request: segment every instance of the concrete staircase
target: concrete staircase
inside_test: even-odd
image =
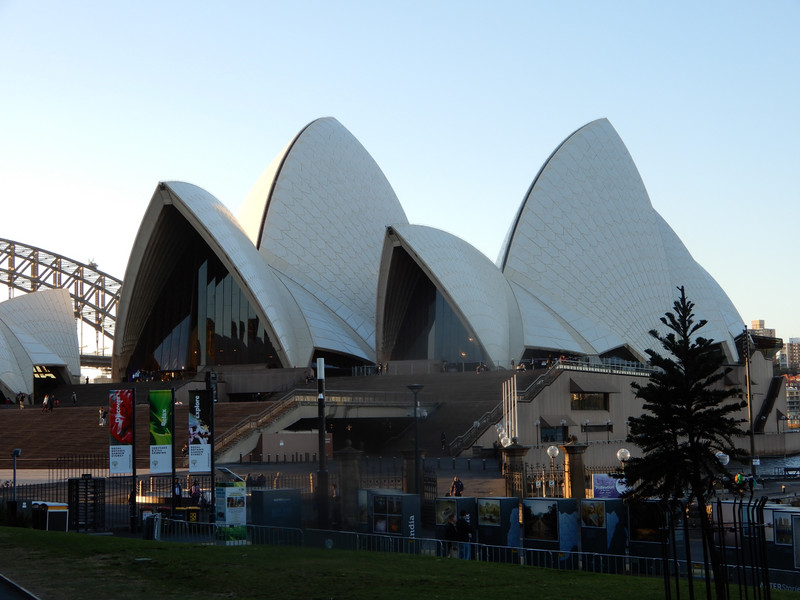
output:
[[[441,449],[441,435],[443,431],[448,443],[471,428],[474,422],[493,409],[502,402],[502,384],[512,376],[511,371],[494,371],[477,374],[473,372],[406,375],[386,375],[363,377],[330,378],[326,380],[326,392],[345,393],[349,391],[383,391],[407,394],[409,409],[413,410],[413,393],[406,387],[410,384],[420,384],[424,386],[418,395],[420,406],[424,408],[437,405],[437,409],[419,421],[420,448],[427,456],[434,457],[450,456],[449,449]],[[410,449],[413,444],[413,423],[386,443],[382,453],[387,454]],[[518,372],[517,379],[518,389],[522,390],[532,383],[544,370]],[[316,389],[315,384],[311,384],[305,389]]]
[[[76,386],[63,386],[54,391],[61,405],[49,413],[42,413],[40,405],[19,409],[14,405],[0,409],[0,465],[4,455],[10,468],[12,448],[20,448],[23,452],[17,463],[18,468],[31,469],[48,468],[58,457],[71,456],[105,455],[108,451],[108,429],[98,426],[98,407],[107,405],[109,390],[121,388],[122,384],[91,384]],[[418,394],[420,406],[428,411],[428,417],[419,420],[420,449],[429,457],[449,456],[449,449],[441,450],[441,432],[445,433],[448,443],[471,428],[473,423],[502,402],[502,383],[512,376],[507,370],[481,373],[430,373],[414,375],[402,374],[327,378],[326,393],[368,392],[391,393],[396,396],[407,395],[409,412],[413,411],[413,393],[406,387],[411,383],[425,386]],[[253,402],[220,402],[215,405],[216,430],[218,438],[235,429],[236,425],[273,407],[274,401]],[[148,408],[146,401],[148,389],[168,389],[176,384],[168,382],[150,382],[146,384],[135,384],[137,403],[136,414],[137,468],[146,468],[149,460]],[[413,421],[386,441],[382,454],[394,454],[413,448]],[[176,453],[183,445],[183,431],[188,420],[187,405],[176,405],[176,419],[177,426]],[[540,375],[541,371],[518,373],[518,389],[523,389]],[[301,390],[316,391],[316,381],[297,388]],[[70,399],[73,388],[77,395],[77,406],[73,407]]]
[[[13,405],[9,408],[0,408],[0,464],[11,466],[11,450],[19,447],[23,452],[17,460],[17,467],[21,469],[47,469],[58,457],[73,456],[107,455],[109,443],[108,427],[99,427],[98,407],[107,401],[107,390],[93,407],[83,405],[93,394],[85,393],[79,401],[80,405],[76,407],[62,401],[61,406],[48,413],[41,413],[41,406],[27,407],[21,410]],[[266,403],[262,402],[254,403],[218,403],[215,407],[215,419],[217,431],[225,431],[250,415],[262,412]],[[149,461],[149,407],[142,400],[147,394],[137,394],[136,422],[137,468],[147,468]],[[187,437],[188,417],[188,405],[177,405],[175,417],[177,430],[176,453],[179,453]],[[91,385],[81,387],[86,392]]]

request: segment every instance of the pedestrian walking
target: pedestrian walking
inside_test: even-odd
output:
[[[467,511],[462,509],[459,517],[456,522],[456,526],[458,541],[458,559],[470,560],[471,554],[472,528],[469,522],[469,515]]]
[[[448,557],[454,558],[458,558],[458,534],[456,526],[456,516],[454,512],[449,514],[444,531],[444,538],[446,541],[447,553]]]

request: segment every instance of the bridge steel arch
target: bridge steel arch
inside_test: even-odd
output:
[[[113,343],[115,332],[116,319],[122,281],[97,269],[97,265],[92,262],[85,264],[52,252],[11,240],[0,238],[0,286],[8,287],[8,297],[13,298],[16,292],[30,293],[40,289],[57,288],[67,289],[73,302],[76,321],[92,328],[96,333],[97,349],[104,349],[106,339]]]

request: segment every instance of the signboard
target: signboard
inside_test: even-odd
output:
[[[108,418],[109,430],[109,474],[127,474],[133,472],[134,411],[132,388],[127,390],[109,390]]]
[[[219,526],[217,530],[217,537],[227,545],[238,545],[247,543],[246,504],[247,489],[245,481],[233,481],[216,483],[215,504],[216,521]]]
[[[624,494],[627,489],[626,483],[624,479],[619,479],[614,477],[610,474],[592,474],[592,483],[593,497],[606,499],[619,498]]]
[[[211,472],[211,467],[213,446],[214,442],[213,429],[213,399],[211,390],[194,390],[190,392],[188,423],[188,438],[189,472]]]
[[[151,390],[149,394],[150,414],[149,424],[150,438],[150,474],[172,473],[173,421],[174,399],[172,390]]]

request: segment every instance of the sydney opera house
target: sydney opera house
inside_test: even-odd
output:
[[[388,181],[361,144],[337,121],[328,117],[310,123],[284,149],[255,184],[236,217],[211,194],[189,183],[159,183],[144,217],[126,270],[119,310],[114,357],[115,376],[124,378],[139,370],[185,372],[224,365],[263,363],[276,367],[307,366],[320,357],[336,367],[414,360],[485,363],[489,369],[555,353],[642,362],[653,340],[647,335],[674,300],[677,286],[684,285],[708,323],[705,335],[719,341],[731,360],[738,358],[734,338],[744,330],[742,319],[722,289],[692,257],[669,226],[651,206],[645,187],[622,141],[607,119],[595,121],[574,132],[558,147],[535,178],[515,216],[496,264],[466,242],[443,231],[410,224]]]
[[[111,377],[125,381],[149,372],[182,380],[211,370],[308,368],[320,357],[333,372],[349,373],[389,363],[396,373],[405,365],[428,365],[437,370],[505,370],[563,356],[591,368],[593,375],[577,373],[548,388],[538,401],[521,408],[515,433],[530,443],[542,442],[544,430],[563,439],[578,422],[620,423],[639,409],[627,381],[616,381],[613,366],[646,364],[646,350],[654,345],[649,333],[676,299],[678,286],[684,286],[699,318],[707,321],[703,337],[714,339],[731,364],[741,364],[743,320],[723,290],[696,261],[652,205],[635,164],[615,129],[603,118],[577,129],[556,148],[532,181],[511,224],[496,263],[468,243],[442,230],[411,224],[384,173],[356,138],[334,118],[322,118],[304,127],[260,176],[236,216],[209,192],[190,183],[159,182],[146,211],[132,249],[119,300]],[[768,429],[778,427],[770,417],[782,400],[780,390],[770,385],[772,367],[764,356],[754,362],[754,376],[763,380],[759,413]],[[472,441],[488,444],[494,432],[477,421]]]
[[[0,391],[7,400],[15,399],[18,393],[30,397],[34,392],[34,376],[58,378],[66,382],[75,382],[80,373],[79,348],[73,308],[69,293],[63,289],[51,289],[16,297],[0,303]]]

